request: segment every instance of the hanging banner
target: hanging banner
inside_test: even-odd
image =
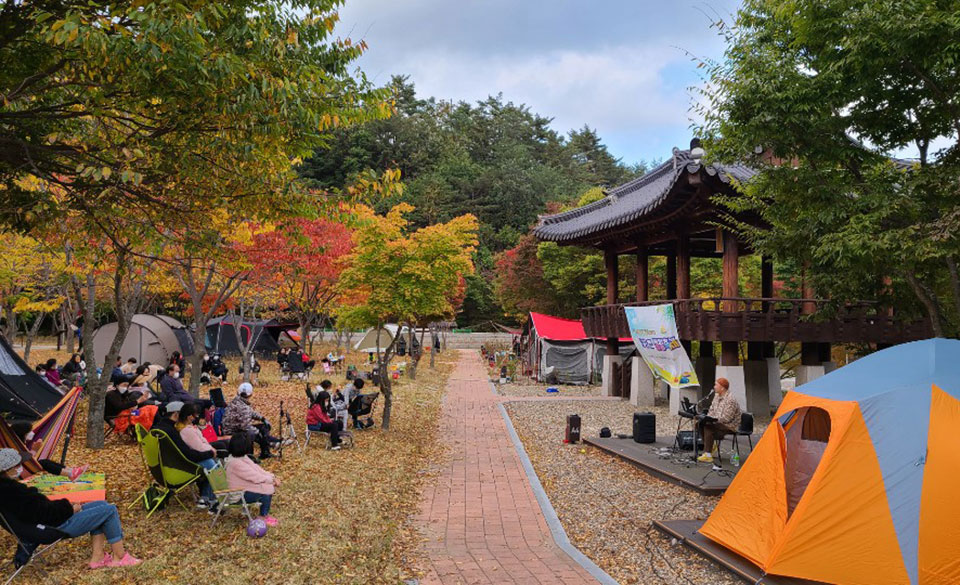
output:
[[[637,307],[624,307],[631,336],[640,354],[656,377],[662,379],[670,386],[676,388],[699,385],[694,369],[678,337],[674,308],[671,304]]]

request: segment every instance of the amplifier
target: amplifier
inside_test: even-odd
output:
[[[656,422],[655,413],[647,412],[641,413],[634,413],[633,420],[633,438],[636,443],[654,443],[656,440]]]
[[[684,430],[677,433],[677,444],[681,450],[690,451],[694,451],[694,431],[690,430]],[[703,450],[703,441],[702,437],[697,437],[698,449]]]

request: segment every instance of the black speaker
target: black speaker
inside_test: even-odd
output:
[[[679,431],[677,435],[677,442],[681,450],[689,451],[693,451],[694,447],[694,431],[690,430],[686,430],[682,431]],[[703,441],[702,437],[697,437],[698,449],[703,450]]]
[[[655,413],[647,412],[642,413],[638,412],[633,415],[633,438],[636,443],[654,443],[656,440],[656,422]]]

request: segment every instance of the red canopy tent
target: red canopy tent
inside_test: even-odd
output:
[[[597,363],[605,350],[605,340],[595,340],[587,336],[581,321],[531,312],[528,321],[523,330],[523,353],[526,366],[525,371],[537,380],[542,382],[548,379],[563,383],[582,384],[591,383],[599,370]],[[620,343],[632,350],[632,339],[623,337]]]

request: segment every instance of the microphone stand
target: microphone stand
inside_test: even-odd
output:
[[[280,402],[279,423],[278,434],[280,438],[280,443],[278,451],[278,458],[282,460],[283,456],[284,441],[283,438],[283,426],[285,413],[284,410],[284,402],[282,399]]]

